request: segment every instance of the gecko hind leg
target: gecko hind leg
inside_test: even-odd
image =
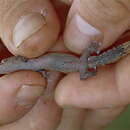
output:
[[[80,65],[79,69],[80,75],[80,79],[86,79],[90,77],[95,76],[97,72],[96,67],[92,69],[94,69],[92,72],[88,70],[89,68],[88,63],[88,59],[91,55],[93,53],[99,53],[100,51],[99,52],[100,43],[94,42],[93,41],[87,49],[85,49],[85,50],[80,58]]]

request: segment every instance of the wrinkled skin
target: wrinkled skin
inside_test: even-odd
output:
[[[130,65],[129,55],[118,62],[118,63],[99,68],[98,75],[85,81],[81,81],[78,73],[71,73],[67,75],[63,75],[57,72],[48,72],[48,80],[40,75],[38,72],[26,71],[22,71],[16,72],[0,77],[0,123],[1,125],[0,130],[44,130],[89,130],[100,130],[108,125],[113,119],[117,118],[124,109],[130,102],[130,85],[129,81],[130,73],[129,65]],[[60,2],[60,0],[5,0],[0,0],[0,36],[4,45],[9,49],[10,53],[1,45],[1,58],[9,56],[11,54],[24,56],[30,58],[39,56],[49,51],[72,52],[75,54],[80,54],[87,47],[89,42],[94,40],[102,42],[101,49],[111,46],[123,33],[130,28],[130,7],[129,0],[105,0],[107,1],[99,0],[63,0],[66,4]],[[39,20],[43,19],[46,24],[40,26],[31,16],[31,20],[21,23],[23,28],[18,28],[20,24],[17,24],[22,17],[26,15],[30,17],[29,12],[33,13],[35,12],[43,14],[44,18],[40,15]],[[37,28],[42,27],[34,33],[30,35],[28,34],[32,20]],[[128,33],[120,38],[120,42],[125,40],[129,40],[129,33]],[[23,39],[20,45],[17,43],[22,37]],[[45,8],[48,12],[43,13]],[[15,36],[13,36],[18,34],[19,39]],[[29,26],[25,26],[27,22]],[[80,15],[83,19],[81,21]],[[27,38],[24,34],[28,35]]]

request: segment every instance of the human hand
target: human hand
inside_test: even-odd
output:
[[[77,109],[64,109],[62,119],[58,129],[72,129],[70,130],[80,129],[81,123],[85,129],[99,129],[108,123],[119,114],[127,103],[125,102],[119,102],[118,97],[115,97],[115,85],[112,81],[115,75],[113,71],[115,67],[108,67],[106,68],[101,68],[98,75],[96,77],[83,81],[78,80],[79,77],[77,73],[70,74],[64,77],[59,83],[56,89],[56,93],[55,95],[57,103],[62,106],[69,106],[80,107]],[[55,12],[48,0],[38,0],[37,3],[34,0],[30,1],[17,1],[13,0],[8,2],[8,6],[4,2],[0,4],[4,7],[1,10],[1,25],[0,23],[1,31],[1,37],[4,43],[11,52],[16,55],[21,55],[29,58],[38,56],[45,52],[54,45],[60,31],[59,22]],[[119,4],[119,8],[115,2],[110,4],[115,6],[110,13],[115,15],[107,15],[100,14],[103,10],[106,14],[108,7],[107,9],[98,2],[94,1],[94,3],[88,0],[81,1],[81,3],[77,0],[72,3],[64,35],[64,40],[67,47],[72,51],[80,54],[87,45],[88,42],[92,40],[102,41],[103,43],[102,48],[108,47],[111,44],[126,30],[129,28],[130,19],[126,9]],[[61,116],[61,109],[52,101],[46,104],[43,101],[44,97],[40,98],[37,104],[36,101],[35,95],[32,93],[33,105],[25,105],[19,108],[17,113],[15,108],[17,107],[16,100],[16,91],[22,86],[28,84],[32,86],[40,86],[40,92],[42,92],[41,86],[46,86],[45,78],[41,78],[41,75],[35,72],[25,71],[21,72],[17,72],[1,78],[2,82],[2,86],[7,86],[8,91],[1,90],[1,99],[4,99],[4,95],[7,101],[6,104],[2,104],[1,113],[5,113],[1,117],[5,117],[4,121],[0,123],[2,124],[7,123],[16,119],[19,119],[22,115],[26,115],[18,121],[8,125],[1,127],[1,130],[11,129],[15,130],[16,129],[35,129],[39,130],[43,128],[47,130],[54,129],[56,128]],[[84,23],[79,16],[75,15],[77,20],[71,20],[75,13],[82,15],[93,27]],[[53,48],[56,50],[60,50],[64,51],[63,44],[59,43]],[[43,13],[36,15],[40,17],[36,20],[34,18],[35,14],[34,12]],[[95,7],[100,6],[105,8],[101,10],[98,9],[94,11]],[[94,12],[87,11],[88,7],[85,5],[90,5],[90,10],[92,9]],[[81,22],[82,26],[77,25],[79,28],[76,27],[75,22],[77,23]],[[112,84],[104,86],[104,82],[105,83],[110,81]],[[120,103],[118,108],[115,108],[116,102]],[[95,12],[97,13],[96,16],[97,19],[93,18]],[[108,108],[111,107],[110,109],[96,109],[98,108]],[[100,117],[102,120],[98,122],[97,121]],[[128,91],[123,87],[122,87],[125,92]],[[35,29],[31,30],[34,24]],[[19,29],[21,24],[23,29]],[[29,93],[34,91],[29,89]],[[87,110],[85,109],[94,109],[96,110]],[[92,29],[95,27],[99,30]],[[9,110],[3,109],[8,107]],[[128,6],[127,1],[124,2]],[[5,7],[9,7],[6,11]],[[11,86],[15,86],[13,90]],[[24,101],[28,101],[25,97]],[[122,10],[117,9],[122,7]],[[21,23],[17,24],[18,20]],[[11,93],[6,93],[10,91],[11,88]],[[87,8],[82,8],[83,6],[87,7]],[[122,16],[118,17],[120,13]],[[27,21],[29,18],[32,20]],[[97,17],[99,13],[100,17]],[[85,30],[81,30],[85,27]],[[35,103],[35,107],[32,107]],[[10,120],[8,122],[8,116]],[[55,86],[53,81],[53,86]],[[30,109],[31,111],[27,113]],[[13,115],[8,115],[11,113]],[[12,4],[17,3],[14,5]],[[98,85],[96,84],[101,83]],[[106,91],[108,94],[107,96]]]

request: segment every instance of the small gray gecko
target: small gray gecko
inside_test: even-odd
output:
[[[87,48],[83,53],[80,58],[70,54],[60,53],[49,53],[45,55],[41,56],[37,58],[29,59],[19,56],[15,56],[2,60],[0,64],[0,74],[5,74],[16,71],[21,70],[32,70],[37,71],[46,70],[50,70],[57,71],[65,73],[74,72],[80,72],[80,78],[82,79],[86,79],[95,75],[96,75],[96,69],[99,65],[100,66],[113,63],[117,61],[124,56],[130,53],[130,41],[129,41],[111,49],[96,56],[92,56],[91,54],[95,52],[98,53],[99,51],[99,44],[95,42],[91,43],[90,47]],[[94,68],[94,70],[93,71],[89,71],[90,68]]]

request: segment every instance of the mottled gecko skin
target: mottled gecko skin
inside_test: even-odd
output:
[[[96,74],[96,67],[104,65],[113,63],[117,61],[125,55],[129,54],[130,52],[130,42],[125,42],[127,43],[122,44],[107,51],[97,56],[92,56],[90,55],[94,52],[98,52],[98,50],[99,44],[95,43],[92,43],[90,47],[87,49],[86,50],[81,57],[82,58],[79,58],[73,55],[62,53],[51,53],[38,57],[40,58],[28,59],[19,56],[17,57],[11,57],[6,59],[1,62],[0,67],[0,74],[5,74],[16,71],[21,70],[32,70],[36,71],[45,70],[50,70],[57,71],[65,73],[74,72],[80,72],[80,78],[82,79],[86,79],[95,75]],[[91,73],[88,69],[90,68],[95,68],[95,70],[92,72]]]
[[[88,59],[89,64],[89,68],[97,67],[100,66],[109,64],[114,63],[120,59],[124,56],[130,53],[130,41],[128,42],[127,42],[117,46],[118,47],[113,47],[113,48],[103,53],[98,56],[90,56]]]

